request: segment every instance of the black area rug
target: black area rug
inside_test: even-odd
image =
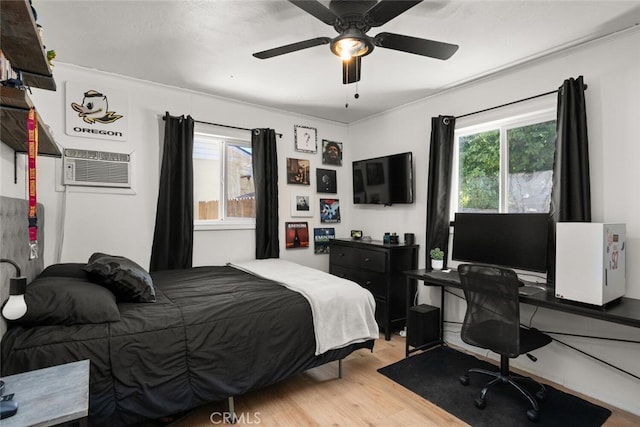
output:
[[[529,402],[509,385],[502,384],[492,386],[486,396],[486,407],[483,411],[475,407],[474,401],[482,388],[491,378],[485,375],[472,373],[470,378],[471,382],[468,386],[461,385],[458,378],[470,368],[482,368],[490,370],[499,370],[496,366],[471,356],[446,347],[442,347],[413,356],[377,370],[382,374],[473,426],[521,426],[578,426],[585,427],[602,425],[611,414],[609,410],[546,385],[547,397],[544,402],[540,402],[539,421],[533,424],[526,416],[526,410],[530,407]]]

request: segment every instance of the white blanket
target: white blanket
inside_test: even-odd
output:
[[[329,350],[343,347],[350,344],[378,338],[379,332],[375,317],[375,301],[371,293],[356,283],[318,270],[281,259],[266,259],[243,262],[231,263],[227,265],[252,273],[257,276],[275,281],[290,289],[298,292],[306,298],[311,306],[316,340],[316,356]]]

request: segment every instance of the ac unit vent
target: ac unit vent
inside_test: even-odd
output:
[[[63,184],[77,186],[91,186],[108,187],[127,188],[131,188],[131,163],[129,154],[87,150],[69,149],[65,149],[63,163]]]

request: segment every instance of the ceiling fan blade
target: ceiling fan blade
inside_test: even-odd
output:
[[[361,75],[361,57],[353,57],[342,61],[343,77],[343,84],[347,84],[354,83],[360,81]]]
[[[376,46],[415,54],[443,60],[449,59],[458,49],[458,45],[407,36],[391,33],[384,32],[377,35],[374,39]]]
[[[336,15],[328,8],[319,2],[315,0],[289,0],[289,2],[293,4],[325,23],[334,26],[335,21],[340,18]]]
[[[424,0],[410,1],[381,0],[367,12],[368,18],[368,23],[373,27],[378,27],[388,22],[412,7],[422,2]]]
[[[253,54],[253,56],[259,59],[266,59],[285,54],[329,43],[331,39],[327,37],[319,37],[312,39],[308,40],[290,44],[267,50],[259,52]]]

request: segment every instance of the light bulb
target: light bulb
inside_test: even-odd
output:
[[[5,319],[10,320],[15,320],[21,318],[25,314],[27,310],[27,306],[25,300],[24,295],[11,295],[4,306],[2,310],[2,315]]]
[[[23,316],[27,311],[27,307],[24,295],[26,291],[26,287],[27,277],[15,277],[10,279],[10,294],[9,298],[4,305],[2,309],[2,316],[8,320],[16,320]]]
[[[360,56],[368,50],[364,42],[360,40],[353,38],[346,38],[339,40],[337,50],[340,54],[340,58],[347,60],[354,56]]]
[[[360,31],[354,28],[352,28],[345,31],[331,42],[330,48],[333,53],[344,60],[348,60],[353,57],[358,57],[368,55],[373,49],[373,44],[369,38]]]

